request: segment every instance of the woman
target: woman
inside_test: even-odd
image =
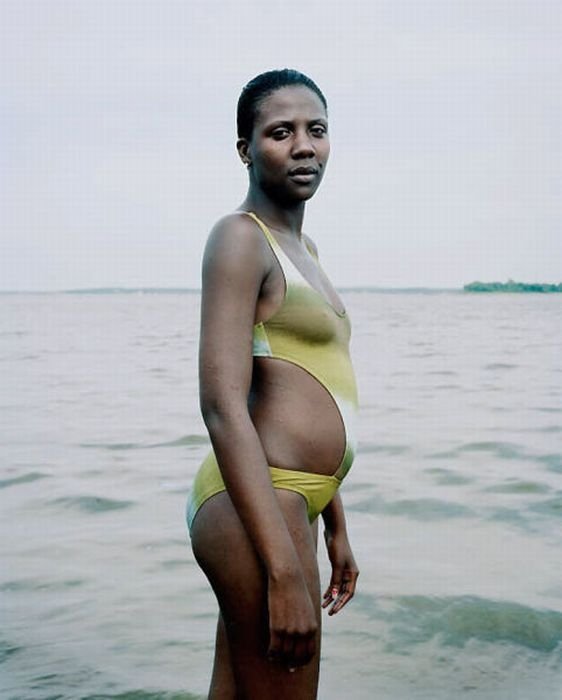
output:
[[[315,245],[302,231],[305,206],[321,182],[330,152],[326,100],[315,82],[299,72],[287,69],[260,74],[245,87],[238,102],[238,154],[249,171],[249,192],[238,210],[218,221],[211,233],[204,253],[200,350],[200,402],[213,448],[197,474],[188,506],[188,520],[194,554],[214,589],[220,608],[210,700],[242,698],[251,700],[273,698],[309,699],[316,698],[320,649],[320,585],[316,558],[317,516],[322,515],[332,576],[321,606],[336,614],[353,596],[358,572],[348,540],[338,486],[350,467],[354,453],[349,424],[357,405],[356,388],[348,350],[350,328],[344,307],[318,263]]]

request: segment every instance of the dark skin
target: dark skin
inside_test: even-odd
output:
[[[282,305],[285,287],[282,271],[262,233],[251,218],[238,212],[221,219],[212,230],[204,255],[200,355],[200,396],[202,412],[227,489],[205,502],[196,516],[192,531],[192,547],[218,598],[220,609],[213,676],[209,698],[213,700],[248,698],[310,700],[316,697],[320,648],[320,607],[335,615],[354,595],[358,571],[348,540],[342,503],[338,493],[323,512],[327,550],[332,566],[332,578],[321,602],[316,552],[317,529],[308,522],[305,501],[300,494],[273,488],[267,465],[332,475],[340,465],[346,438],[338,411],[324,387],[299,367],[275,358],[252,358],[253,324],[270,318]],[[261,102],[251,138],[238,140],[238,151],[249,172],[249,191],[239,210],[255,212],[270,228],[277,241],[311,285],[337,310],[343,310],[342,302],[312,255],[313,243],[301,232],[306,203],[319,187],[330,152],[325,109],[316,94],[302,85],[278,89]]]

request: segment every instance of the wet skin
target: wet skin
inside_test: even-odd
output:
[[[267,465],[331,474],[338,468],[345,445],[343,426],[336,407],[326,390],[302,369],[277,359],[251,357],[253,324],[271,317],[283,302],[285,278],[265,238],[250,217],[237,212],[220,220],[211,233],[204,256],[200,358],[200,390],[202,411],[227,489],[204,503],[193,522],[192,547],[216,594],[221,608],[210,698],[278,698],[311,699],[316,697],[320,643],[320,592],[316,554],[316,530],[308,524],[304,499],[297,493],[272,489]],[[324,173],[329,154],[326,110],[315,93],[302,86],[279,89],[262,101],[251,139],[238,140],[239,157],[249,166],[249,192],[240,210],[256,212],[309,283],[336,309],[342,310],[341,301],[311,255],[312,242],[301,233],[305,203],[316,192]],[[327,545],[333,573],[324,601],[336,613],[354,594],[357,569],[347,537],[341,499],[337,494],[323,513]]]

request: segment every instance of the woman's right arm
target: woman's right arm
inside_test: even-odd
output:
[[[346,521],[340,493],[338,491],[322,513],[325,529],[324,536],[329,558],[332,566],[332,572],[330,582],[324,594],[322,608],[329,608],[328,615],[334,615],[354,597],[359,572],[349,541],[347,533]]]
[[[203,264],[200,353],[199,364],[201,409],[228,493],[245,529],[267,572],[270,627],[270,655],[279,658],[290,665],[303,664],[310,660],[315,650],[316,616],[306,585],[300,562],[272,486],[266,456],[248,411],[248,402],[252,373],[252,341],[256,310],[262,284],[271,264],[266,246],[248,217],[233,215],[220,221],[212,231],[205,251]]]

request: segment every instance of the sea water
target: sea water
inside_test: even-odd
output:
[[[342,294],[354,325],[352,350],[360,389],[359,454],[342,490],[352,542],[361,571],[356,598],[337,616],[324,619],[320,700],[558,700],[562,688],[562,295],[351,292]],[[198,293],[60,294],[5,294],[0,296],[1,457],[0,696],[12,700],[102,698],[183,700],[206,697],[212,660],[216,602],[190,551],[184,519],[186,495],[209,443],[198,410],[196,363],[199,297]],[[318,556],[324,585],[329,581],[329,566],[321,543]]]

